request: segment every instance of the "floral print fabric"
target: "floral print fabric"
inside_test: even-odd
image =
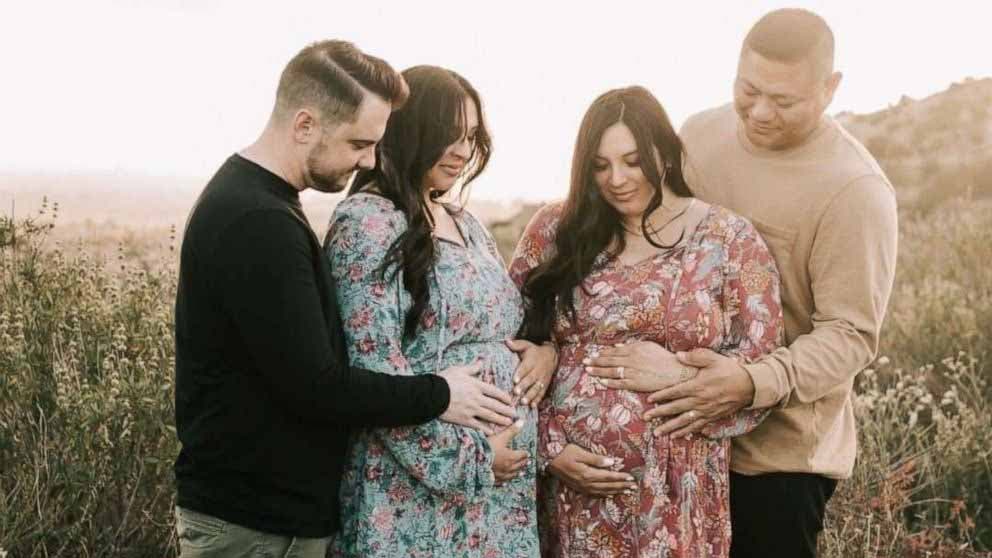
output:
[[[613,469],[631,473],[638,483],[634,493],[604,498],[585,496],[572,490],[549,475],[542,478],[541,534],[543,555],[558,557],[719,557],[728,555],[730,538],[728,475],[730,437],[747,432],[756,426],[768,411],[745,411],[707,426],[700,434],[677,438],[653,436],[653,426],[640,418],[650,406],[646,393],[607,389],[585,372],[582,359],[600,347],[637,340],[652,340],[674,352],[702,347],[749,362],[781,345],[783,326],[777,270],[766,246],[749,221],[713,205],[688,240],[680,246],[628,266],[601,253],[582,287],[575,290],[575,323],[560,311],[552,334],[559,347],[559,365],[548,394],[540,406],[538,453],[543,463],[553,460],[569,442],[616,460]],[[509,270],[519,286],[534,267],[551,256],[562,205],[545,206],[534,216],[521,239]]]
[[[330,261],[352,366],[393,374],[434,374],[450,366],[483,361],[482,379],[510,392],[518,357],[505,346],[505,340],[514,337],[523,319],[522,301],[486,229],[466,211],[454,216],[467,246],[437,239],[437,258],[430,281],[430,303],[413,339],[403,340],[403,319],[412,302],[402,283],[402,272],[382,278],[378,271],[392,242],[406,229],[406,218],[389,200],[373,194],[356,194],[339,203],[332,217],[326,249]],[[519,478],[494,487],[492,451],[483,433],[437,420],[414,427],[360,429],[354,436],[341,487],[342,530],[332,543],[332,557],[534,557],[538,555],[536,516],[536,461],[533,457]],[[523,431],[515,437],[510,447],[536,453],[536,412],[521,405],[517,414],[527,420]]]

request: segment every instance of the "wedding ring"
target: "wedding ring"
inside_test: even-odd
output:
[[[690,410],[686,413],[691,422],[692,421],[695,420],[697,414],[695,410]]]
[[[617,369],[618,377],[620,380],[624,380],[624,374],[625,370],[623,366],[618,366]]]

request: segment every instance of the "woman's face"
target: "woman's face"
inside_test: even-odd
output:
[[[618,213],[627,218],[640,218],[646,209],[655,191],[655,187],[648,181],[641,168],[641,163],[635,139],[629,128],[621,121],[605,129],[593,162],[593,176],[602,196]]]
[[[466,97],[464,111],[466,118],[465,127],[466,133],[454,143],[448,146],[438,161],[426,174],[424,184],[428,191],[448,192],[462,174],[474,151],[476,132],[478,128],[479,117],[477,107],[471,98]]]

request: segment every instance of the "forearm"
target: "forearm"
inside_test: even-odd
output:
[[[744,366],[755,386],[755,395],[752,408],[784,406],[794,398],[804,404],[817,400],[836,387],[852,380],[854,376],[870,364],[877,354],[877,336],[872,333],[858,331],[851,326],[838,320],[834,323],[822,324],[809,333],[798,337],[790,346],[780,348],[756,362]]]
[[[332,409],[330,419],[337,423],[359,426],[392,427],[421,424],[437,418],[447,410],[450,394],[446,380],[435,375],[409,376],[395,376],[371,371],[360,368],[349,368],[347,372],[329,380],[329,389],[317,388],[315,392],[333,391],[334,386],[340,387],[328,406]]]

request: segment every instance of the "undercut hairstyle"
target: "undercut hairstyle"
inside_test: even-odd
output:
[[[641,232],[649,243],[660,248],[671,248],[656,241],[648,220],[652,212],[661,206],[663,200],[662,181],[678,196],[692,197],[683,174],[683,145],[661,104],[646,88],[634,86],[607,91],[592,103],[581,122],[572,160],[570,187],[555,234],[553,256],[530,271],[521,289],[525,303],[525,319],[518,336],[536,342],[549,341],[555,317],[561,312],[571,319],[575,319],[575,288],[585,288],[584,281],[591,271],[615,258],[626,248],[622,216],[602,195],[594,177],[594,162],[602,137],[607,129],[618,123],[624,124],[634,136],[642,173],[655,190],[641,218]]]
[[[392,113],[380,144],[376,168],[358,175],[348,195],[375,187],[378,194],[390,200],[405,216],[408,227],[390,246],[379,270],[380,276],[392,280],[397,272],[402,271],[402,282],[413,303],[404,316],[404,338],[412,338],[429,308],[430,296],[429,287],[436,258],[435,240],[432,235],[433,218],[424,198],[424,178],[443,156],[448,147],[466,137],[467,127],[466,100],[471,99],[475,104],[478,120],[472,151],[463,169],[460,205],[444,205],[448,213],[457,213],[467,202],[469,184],[483,172],[489,161],[492,149],[491,138],[485,121],[481,97],[469,81],[454,71],[434,66],[421,65],[407,69],[402,74],[409,86],[409,100],[402,108]]]
[[[327,123],[352,122],[365,95],[370,92],[392,105],[394,111],[405,103],[409,93],[407,86],[401,75],[382,59],[366,54],[349,42],[338,40],[326,40],[311,44],[299,52],[287,65],[281,75],[277,91],[274,114],[278,117],[290,117],[303,107],[318,110]]]
[[[787,63],[794,63],[810,59],[816,72],[825,79],[833,73],[834,63],[834,35],[827,23],[822,17],[808,10],[795,8],[786,8],[770,12],[758,20],[751,29],[744,40],[741,55],[749,49],[770,60]]]

